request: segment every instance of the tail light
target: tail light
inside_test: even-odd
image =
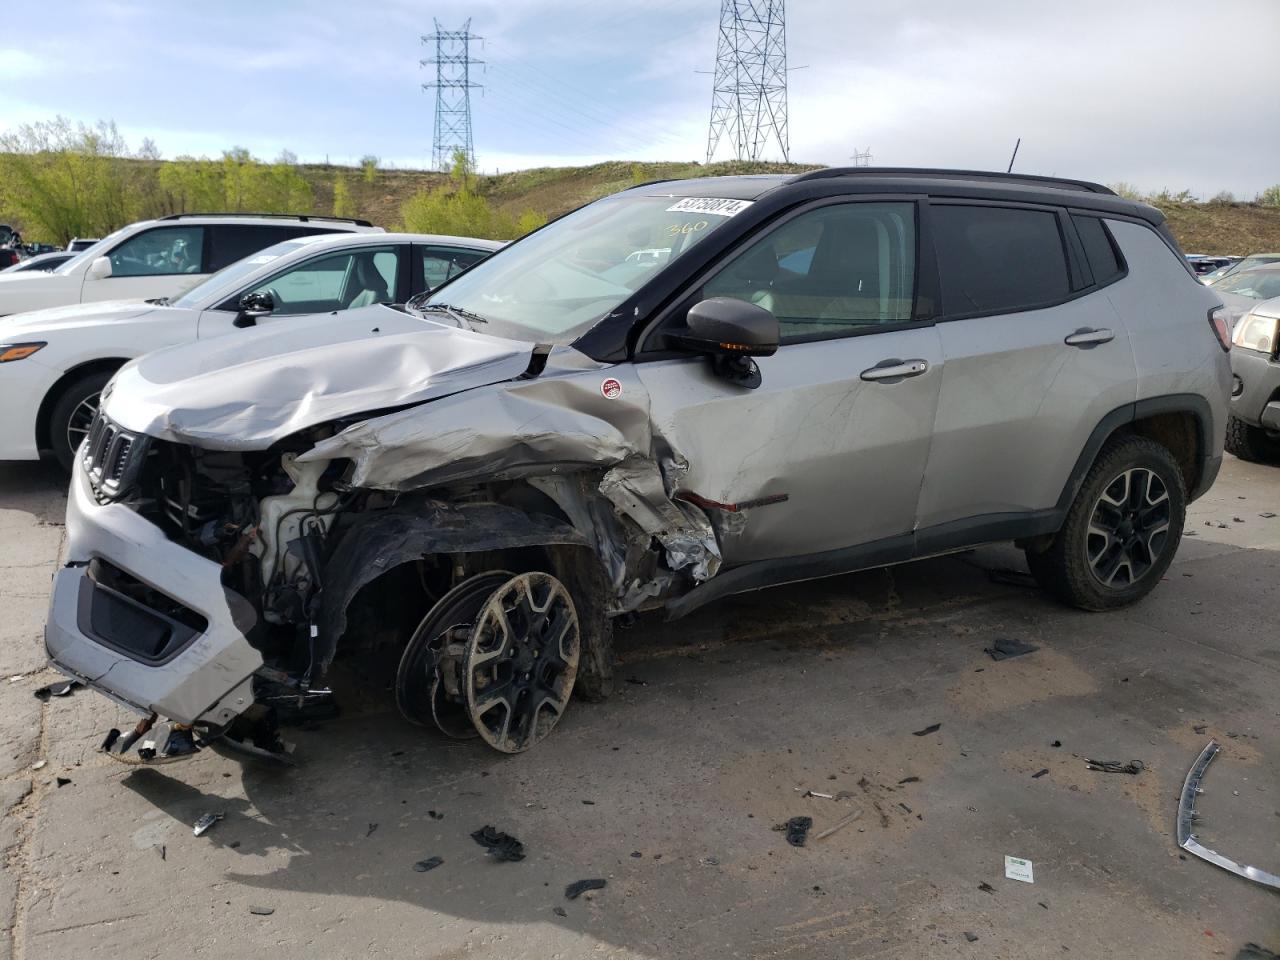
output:
[[[1219,306],[1209,311],[1208,316],[1209,323],[1221,347],[1225,352],[1229,352],[1231,347],[1230,327],[1227,318],[1227,312],[1225,306]]]

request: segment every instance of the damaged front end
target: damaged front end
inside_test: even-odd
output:
[[[168,408],[161,423],[136,411],[160,409],[108,400],[79,456],[68,510],[69,560],[56,581],[45,642],[56,666],[145,715],[139,729],[113,738],[108,752],[147,751],[141,759],[172,759],[218,742],[279,756],[279,722],[334,710],[325,679],[336,658],[391,695],[408,720],[432,724],[450,736],[477,736],[504,753],[524,750],[550,733],[574,690],[593,699],[607,695],[613,678],[609,618],[677,596],[715,575],[721,560],[716,532],[702,507],[679,491],[685,464],[651,434],[647,394],[637,378],[611,370],[610,389],[601,389],[601,365],[566,347],[529,355],[521,375],[475,384],[440,397],[421,390],[413,402],[378,416],[318,402],[308,424],[303,399],[289,408],[287,436],[262,427],[239,429],[222,403],[214,420]],[[489,364],[489,376],[509,371],[505,361]]]

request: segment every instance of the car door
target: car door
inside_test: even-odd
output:
[[[162,297],[176,297],[203,279],[207,273],[205,266],[205,228],[198,225],[180,224],[143,230],[130,236],[104,254],[111,264],[110,275],[94,279],[87,272],[80,293],[83,302],[130,299],[150,299]]]
[[[489,251],[443,245],[414,243],[413,248],[413,260],[414,272],[411,284],[411,295],[429,292],[489,255]]]
[[[928,210],[941,284],[942,312],[938,325],[944,359],[937,419],[920,501],[920,549],[924,554],[984,540],[1026,535],[1038,520],[1052,528],[1052,512],[1092,431],[1109,412],[1136,399],[1136,370],[1128,332],[1105,292],[1105,286],[1124,275],[1120,255],[1101,220],[1086,217],[1079,233],[1066,211],[1041,206],[931,200]],[[1082,236],[1092,250],[1086,259]]]
[[[200,338],[220,335],[236,329],[241,298],[250,293],[270,293],[275,304],[272,314],[257,317],[254,325],[275,323],[310,315],[330,315],[360,306],[394,302],[407,271],[407,253],[404,244],[363,245],[337,250],[331,249],[288,266],[264,280],[259,280],[229,296],[215,307],[202,313],[199,328]]]
[[[909,552],[921,477],[926,463],[941,374],[941,348],[930,318],[931,297],[918,295],[919,256],[916,202],[868,201],[822,203],[803,208],[729,255],[680,302],[666,326],[677,333],[689,306],[708,297],[737,297],[771,309],[779,321],[782,342],[775,355],[759,359],[760,387],[748,390],[715,374],[706,359],[682,356],[637,363],[637,373],[650,395],[654,431],[688,462],[676,485],[719,517],[722,554],[727,565],[851,549],[879,543],[890,551],[879,559],[900,559]]]

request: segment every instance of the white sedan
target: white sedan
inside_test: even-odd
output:
[[[102,388],[124,362],[165,346],[236,332],[239,328],[298,319],[302,315],[328,314],[377,303],[403,303],[414,294],[428,291],[497,250],[502,243],[472,238],[392,233],[340,233],[287,240],[230,265],[174,300],[98,302],[37,311],[0,318],[0,410],[0,460],[34,459],[48,451],[66,468],[94,416]]]

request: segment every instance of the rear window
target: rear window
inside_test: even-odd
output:
[[[944,314],[951,316],[1014,312],[1046,306],[1069,297],[1068,268],[1057,216],[1051,212],[1013,208],[935,204],[931,213],[943,298]]]
[[[1125,269],[1108,230],[1105,225],[1099,218],[1073,215],[1072,219],[1082,244],[1096,285],[1108,284],[1123,275]]]
[[[258,224],[213,224],[208,227],[211,247],[208,271],[214,272],[277,243],[304,236],[333,233],[330,229],[318,228],[309,224],[291,224],[278,225]]]

